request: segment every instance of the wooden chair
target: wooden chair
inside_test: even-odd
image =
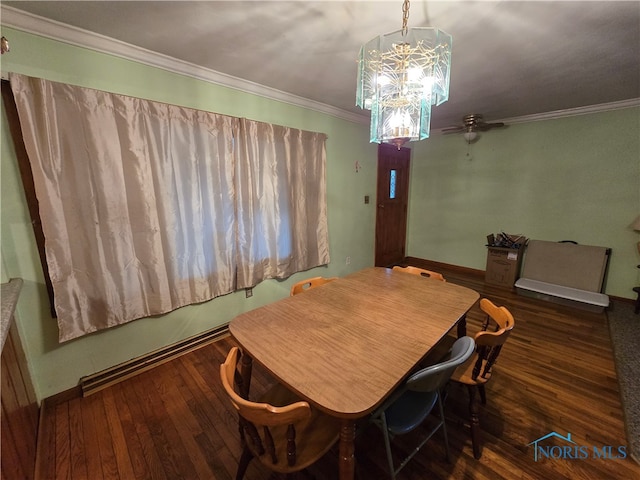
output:
[[[436,279],[444,282],[446,281],[442,274],[433,271],[412,266],[403,267],[399,266],[394,266],[393,270],[421,276]]]
[[[372,421],[382,429],[384,438],[390,475],[393,480],[399,472],[434,434],[438,429],[442,428],[444,437],[447,460],[451,462],[444,412],[442,396],[442,389],[456,368],[472,356],[474,352],[474,340],[470,337],[462,337],[453,344],[449,357],[446,361],[425,368],[411,375],[399,389],[393,393],[380,409],[373,414]],[[437,423],[431,427],[420,442],[400,464],[396,469],[394,465],[391,449],[391,437],[406,434],[418,428],[428,417],[437,404],[439,417]]]
[[[474,456],[477,460],[481,457],[480,447],[480,427],[478,413],[478,407],[476,403],[476,389],[480,394],[482,404],[486,404],[485,384],[491,379],[492,369],[496,362],[503,346],[510,334],[515,324],[513,316],[504,306],[498,307],[488,299],[484,298],[480,300],[480,309],[487,314],[486,320],[481,329],[475,336],[477,354],[464,365],[460,366],[451,377],[451,381],[459,384],[466,385],[469,395],[470,427]]]
[[[337,277],[332,277],[328,278],[322,277],[315,277],[300,281],[291,286],[290,296],[293,296],[302,293],[311,288],[314,288],[328,283],[337,279]]]
[[[257,403],[242,398],[236,391],[234,387],[238,380],[239,373],[237,367],[239,348],[233,347],[219,370],[223,386],[239,416],[240,434],[243,445],[243,451],[239,463],[236,480],[242,480],[251,460],[255,457],[266,467],[272,471],[285,474],[288,479],[292,473],[308,467],[324,455],[338,441],[340,425],[339,419],[327,416],[310,407],[308,403],[299,399],[282,385],[277,384],[266,393]]]

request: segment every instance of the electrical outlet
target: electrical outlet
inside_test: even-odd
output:
[[[351,257],[349,256],[347,256],[345,260],[345,264],[348,265],[350,265],[351,261]]]
[[[253,296],[253,293],[252,288],[246,288],[245,290],[246,294],[246,298],[249,298]]]

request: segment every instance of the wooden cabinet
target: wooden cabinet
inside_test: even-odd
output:
[[[4,334],[1,361],[1,401],[2,407],[0,423],[1,441],[2,449],[0,459],[1,472],[0,476],[2,480],[26,479],[33,480],[35,471],[37,435],[39,411],[36,398],[17,327],[13,321],[13,307],[5,307],[5,302],[10,296],[4,287],[11,283],[2,285],[2,316],[9,315],[9,318],[2,318],[3,322],[8,322]]]

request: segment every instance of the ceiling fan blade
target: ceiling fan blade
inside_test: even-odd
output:
[[[441,132],[446,134],[449,133],[459,133],[465,131],[465,128],[461,126],[456,126],[458,127],[447,127],[441,130]]]
[[[476,129],[480,131],[487,131],[494,128],[500,128],[505,126],[506,125],[502,122],[497,122],[493,123],[483,123],[476,125]]]

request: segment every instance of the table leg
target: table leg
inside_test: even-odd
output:
[[[458,338],[462,338],[462,337],[466,336],[466,327],[467,323],[466,318],[466,314],[462,316],[462,318],[458,321],[457,328],[457,332]]]
[[[354,445],[356,425],[354,420],[347,419],[343,419],[340,432],[339,447],[339,480],[354,480],[355,464],[355,457],[354,453],[355,449]]]

